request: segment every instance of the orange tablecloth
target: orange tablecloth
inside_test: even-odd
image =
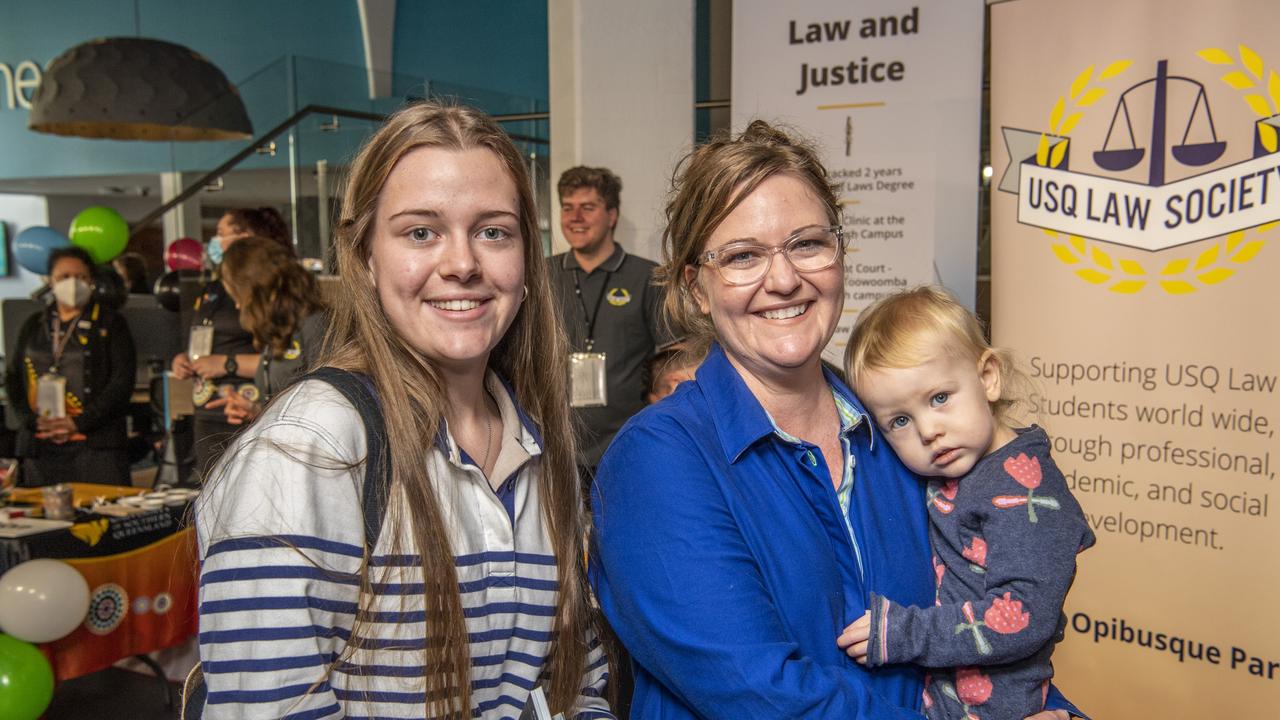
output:
[[[96,517],[80,521],[67,529],[0,541],[0,565],[10,565],[30,559],[51,558],[65,561],[84,576],[90,588],[91,602],[85,622],[69,635],[57,641],[40,646],[50,660],[58,681],[81,676],[107,667],[124,658],[178,645],[197,632],[196,593],[198,567],[193,528],[185,522],[186,508],[168,508],[123,518]],[[86,490],[91,500],[110,486],[76,486],[76,491]],[[117,489],[136,492],[136,488]]]
[[[89,483],[69,483],[73,490],[73,505],[88,507],[98,497],[106,497],[109,501],[120,497],[143,494],[149,491],[145,488],[141,488],[117,485],[109,485]],[[43,505],[43,495],[42,488],[14,488],[9,495],[13,503]]]

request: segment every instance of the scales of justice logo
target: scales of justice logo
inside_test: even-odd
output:
[[[1231,278],[1265,248],[1268,233],[1280,224],[1280,75],[1247,46],[1238,46],[1239,57],[1217,47],[1202,50],[1178,67],[1168,59],[1159,59],[1144,77],[1132,70],[1132,61],[1118,60],[1098,71],[1091,65],[1080,72],[1048,111],[1046,126],[1037,129],[1001,128],[1011,161],[997,187],[1018,197],[1018,223],[1041,228],[1056,259],[1083,281],[1115,293],[1161,292],[1178,296],[1204,290]],[[1255,116],[1250,128],[1222,128],[1214,124],[1212,102],[1243,101]],[[1083,123],[1104,122],[1110,121],[1100,147],[1079,147],[1073,168],[1073,132]],[[1218,83],[1207,84],[1187,75],[1223,73]],[[1110,94],[1114,102],[1099,103]]]

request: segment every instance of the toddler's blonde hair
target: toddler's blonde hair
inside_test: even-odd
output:
[[[855,391],[870,370],[897,369],[917,366],[941,354],[972,360],[976,364],[985,352],[991,352],[999,367],[1001,383],[1001,398],[991,404],[992,414],[1002,423],[1013,425],[1011,410],[1021,400],[1018,390],[1029,385],[1025,375],[1016,368],[1011,351],[992,346],[987,340],[980,320],[945,289],[937,286],[922,286],[880,299],[861,313],[849,339],[845,355],[845,373]]]

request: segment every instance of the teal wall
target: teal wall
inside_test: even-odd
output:
[[[95,38],[139,34],[185,45],[211,59],[242,92],[257,134],[280,122],[301,104],[322,102],[352,109],[385,112],[406,96],[420,95],[422,79],[430,78],[433,91],[446,91],[496,114],[548,109],[546,0],[399,0],[394,37],[395,100],[369,102],[357,0],[137,0],[14,0],[0,3],[0,62],[14,69],[25,59],[43,66],[69,47]],[[243,147],[244,143],[156,143],[66,138],[27,131],[27,110],[0,103],[0,179],[209,170]],[[304,163],[323,157],[339,162],[359,141],[303,131],[299,136]],[[255,158],[242,167],[278,165],[285,161],[283,153],[275,158]],[[291,82],[286,56],[295,56]],[[532,126],[511,129],[518,132],[537,133]]]
[[[547,22],[547,0],[470,0],[463,2],[444,0],[398,0],[394,46],[394,72],[427,77],[445,86],[457,84],[460,96],[480,88],[471,99],[496,114],[546,110],[549,94]]]

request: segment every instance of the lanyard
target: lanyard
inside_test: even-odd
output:
[[[574,274],[575,294],[581,309],[586,326],[585,348],[587,352],[591,352],[594,345],[594,329],[600,310],[602,301],[607,291],[612,272],[607,270],[599,293],[594,304],[595,309],[593,314],[588,315],[579,278],[581,268],[574,268]]]
[[[83,309],[69,322],[66,334],[62,336],[62,326],[60,317],[55,309],[52,330],[52,352],[53,362],[49,372],[57,375],[61,358],[68,342],[73,333],[73,329],[83,315]]]

